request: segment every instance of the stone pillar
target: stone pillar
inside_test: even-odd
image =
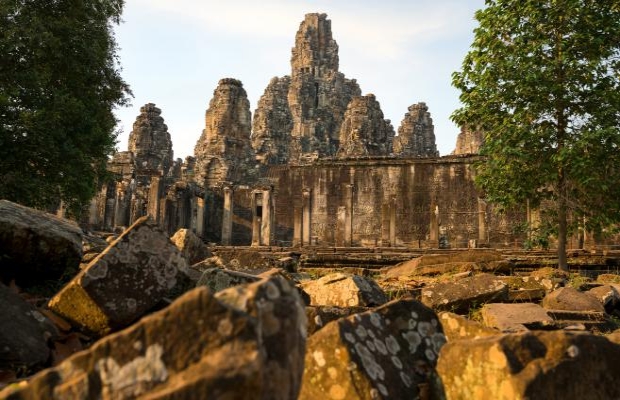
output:
[[[189,227],[195,234],[196,232],[198,217],[198,207],[197,196],[192,192],[189,193],[190,197],[190,216]]]
[[[302,246],[311,245],[311,189],[307,188],[304,188],[302,194],[302,242]]]
[[[150,186],[148,196],[147,213],[156,223],[160,224],[160,199],[162,196],[162,189],[161,178],[158,176],[152,176],[150,180]]]
[[[251,246],[257,246],[261,245],[261,221],[263,213],[263,206],[262,191],[258,190],[254,190],[251,195],[252,223],[252,233]]]
[[[335,243],[337,247],[345,247],[345,234],[346,212],[346,206],[339,206],[337,211],[336,232]]]
[[[113,226],[128,226],[128,222],[126,217],[127,213],[127,201],[122,183],[118,182],[116,186],[116,192],[114,209],[114,213]]]
[[[394,247],[396,244],[396,201],[395,197],[390,198],[389,211],[389,242],[391,247]]]
[[[487,244],[487,237],[486,208],[487,204],[482,198],[478,198],[478,247],[483,244]]]
[[[354,184],[346,184],[344,188],[344,199],[346,207],[345,221],[344,230],[344,246],[348,247],[352,247],[353,243],[352,237],[353,209],[353,196]]]
[[[430,221],[430,225],[429,246],[432,248],[439,248],[439,206],[433,203],[431,204]]]
[[[224,193],[224,204],[222,224],[222,245],[228,246],[231,245],[233,222],[233,191],[231,187],[226,187],[223,189]]]
[[[260,241],[262,245],[267,246],[271,246],[271,236],[273,220],[272,211],[272,203],[271,188],[263,190],[262,195],[262,213],[261,230],[260,228],[261,236]]]
[[[302,247],[302,213],[303,207],[295,207],[293,217],[294,218],[293,225],[294,230],[293,231],[293,240],[292,247]]]
[[[205,224],[206,206],[206,202],[204,198],[199,196],[195,197],[196,205],[196,218],[195,231],[196,235],[201,238],[205,238]]]
[[[390,205],[383,202],[381,210],[381,246],[386,247],[390,247]]]

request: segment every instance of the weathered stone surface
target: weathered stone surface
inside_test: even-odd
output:
[[[191,266],[192,265],[209,257],[210,257],[210,252],[208,248],[198,236],[191,230],[183,228],[177,231],[171,238],[172,243],[176,246]]]
[[[334,273],[312,281],[302,283],[301,287],[311,297],[311,305],[348,307],[361,306],[365,307],[376,306],[383,304],[387,302],[387,298],[379,286],[371,279],[355,275],[339,273]]]
[[[609,314],[620,304],[620,293],[618,290],[620,285],[616,284],[608,284],[593,288],[585,292],[585,294],[592,296],[598,300]]]
[[[189,282],[187,275],[188,264],[176,247],[172,244],[165,233],[149,218],[143,217],[129,228],[48,302],[49,308],[86,331],[102,336],[113,330],[124,327],[134,321],[165,297],[173,295],[173,291],[182,291]]]
[[[481,130],[471,129],[465,126],[463,126],[458,136],[457,135],[456,147],[452,154],[456,155],[475,154],[479,154],[480,148],[484,141],[484,135]]]
[[[548,294],[542,301],[542,306],[547,309],[557,310],[578,311],[586,311],[605,312],[603,305],[595,298],[570,287],[562,287]]]
[[[154,103],[148,103],[140,108],[140,113],[133,125],[133,129],[129,136],[129,143],[128,150],[133,153],[137,173],[152,171],[160,171],[164,177],[167,174],[174,160],[172,147],[172,143],[168,128],[161,116],[161,109],[157,108]]]
[[[501,254],[494,250],[486,250],[470,249],[470,250],[447,253],[448,254],[424,255],[398,264],[393,267],[386,269],[384,273],[386,277],[393,277],[415,275],[433,274],[451,272],[456,269],[459,271],[471,268],[476,268],[484,270],[492,270],[495,268],[507,267],[502,264],[503,260]]]
[[[408,111],[405,115],[398,130],[398,136],[394,138],[394,154],[404,157],[438,157],[439,153],[436,146],[433,122],[429,112],[426,103],[421,102],[408,107]]]
[[[250,141],[251,121],[250,105],[245,89],[240,81],[232,78],[226,78],[220,80],[207,109],[205,119],[205,128],[194,149],[196,160],[194,171],[196,183],[209,187],[220,185],[224,182],[241,183],[251,182],[254,172],[255,158]]]
[[[308,306],[305,308],[308,323],[307,328],[308,336],[310,336],[330,322],[354,314],[360,313],[369,310],[365,307],[345,307],[323,306]]]
[[[555,331],[539,331],[503,335],[473,340],[450,342],[443,347],[440,354],[437,369],[445,391],[446,398],[458,400],[483,399],[509,400],[518,399],[556,399],[571,400],[620,398],[620,387],[616,384],[620,377],[620,370],[609,367],[615,364],[620,356],[620,346],[610,342],[602,336]]]
[[[279,78],[274,76],[265,90],[258,103],[257,108],[254,114],[252,132],[252,145],[256,154],[256,158],[259,163],[271,165],[278,164],[286,164],[289,159],[289,154],[293,124],[292,116],[288,101],[288,93],[291,80],[290,76],[286,76]]]
[[[620,284],[620,275],[616,274],[600,274],[599,276],[598,274],[596,281],[601,283],[614,284]]]
[[[421,302],[435,310],[450,311],[458,313],[465,313],[473,306],[478,306],[485,303],[506,300],[508,296],[508,289],[506,284],[499,280],[495,276],[488,274],[481,274],[461,279],[454,282],[449,282],[439,283],[423,289],[421,293]]]
[[[67,270],[77,270],[82,256],[82,239],[81,230],[75,225],[66,220],[58,218],[50,214],[19,205],[6,200],[0,200],[0,277],[8,283],[11,279],[15,279],[20,286],[25,287],[43,280],[57,279]]]
[[[290,153],[290,161],[295,163],[308,161],[323,156],[330,156],[337,153],[340,127],[347,107],[352,97],[362,95],[356,80],[348,80],[339,70],[338,45],[332,36],[331,23],[326,14],[306,14],[296,34],[291,60],[292,75],[288,95],[288,101],[293,119],[292,139]]]
[[[437,361],[437,355],[445,341],[440,325],[434,312],[415,300],[396,300],[370,311],[343,318],[328,324],[308,339],[302,390],[298,399],[417,399],[429,381],[429,377]]]
[[[394,130],[389,120],[384,119],[384,115],[377,100],[373,94],[368,94],[364,96],[357,96],[352,98],[347,107],[343,121],[340,127],[338,157],[344,158],[353,157],[378,156],[389,155],[392,151],[392,143],[394,136]]]
[[[261,279],[256,276],[241,272],[217,268],[208,268],[202,272],[202,274],[196,285],[197,286],[206,286],[215,293],[225,289],[242,284],[255,282]]]
[[[541,278],[529,276],[498,276],[497,278],[506,283],[509,288],[509,302],[538,302],[543,299],[548,292],[558,287],[558,283],[546,278]]]
[[[489,303],[482,306],[481,310],[481,314],[484,324],[489,327],[496,328],[504,332],[516,332],[529,330],[525,324],[535,324],[539,326],[549,325],[553,325],[553,320],[540,305],[532,303],[513,303],[509,304],[499,303]]]
[[[501,334],[501,332],[496,329],[487,327],[476,321],[473,321],[463,316],[449,312],[441,312],[439,315],[439,319],[448,342],[467,339],[473,339],[490,336]]]
[[[293,287],[283,278],[273,277],[253,284],[224,291],[215,296],[206,288],[197,288],[178,299],[169,307],[140,321],[132,327],[104,338],[85,351],[77,354],[55,367],[42,372],[16,388],[5,389],[0,396],[16,399],[55,398],[88,399],[172,398],[191,399],[202,397],[221,399],[296,399],[301,383],[305,345],[305,317],[300,300]]]
[[[0,370],[25,371],[30,371],[34,368],[42,366],[48,359],[50,355],[49,341],[58,335],[58,331],[52,322],[31,305],[27,303],[18,295],[12,292],[7,286],[0,283]]]

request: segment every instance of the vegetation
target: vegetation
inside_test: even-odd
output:
[[[486,8],[475,13],[479,23],[471,49],[464,59],[461,71],[453,74],[453,85],[461,91],[460,97],[463,107],[453,113],[452,119],[459,124],[478,127],[486,133],[481,151],[486,158],[478,167],[477,181],[490,201],[504,209],[529,202],[535,207],[544,202],[546,222],[557,236],[559,267],[566,270],[566,249],[567,235],[571,229],[582,228],[597,232],[620,219],[620,13],[620,3],[615,0],[550,0],[538,1],[486,0]]]
[[[105,171],[106,158],[113,152],[116,138],[113,108],[127,104],[131,92],[120,76],[116,53],[117,49],[112,27],[119,23],[124,0],[0,0],[1,29],[0,42],[0,180],[0,197],[31,206],[42,208],[56,207],[62,201],[69,211],[76,215],[95,193],[97,181]]]

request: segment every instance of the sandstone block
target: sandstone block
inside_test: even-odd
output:
[[[26,302],[18,295],[12,292],[7,286],[0,284],[0,370],[30,370],[34,368],[43,366],[48,360],[50,353],[47,341],[59,335],[55,325],[35,308]]]
[[[529,330],[524,324],[553,325],[553,320],[540,305],[532,303],[511,303],[507,304],[501,303],[492,303],[483,305],[481,309],[481,313],[484,324],[489,327],[496,328],[504,332],[515,332]]]
[[[231,287],[239,285],[258,281],[260,278],[256,276],[241,272],[217,268],[208,268],[202,272],[202,274],[196,285],[197,286],[205,286],[214,292],[218,292]]]
[[[82,256],[82,233],[78,226],[70,222],[47,213],[19,205],[6,200],[0,200],[0,247],[2,255],[0,259],[0,276],[7,281],[15,278],[20,286],[25,287],[46,280],[58,279],[67,270],[77,270]]]
[[[387,302],[387,298],[385,294],[374,280],[356,275],[352,275],[340,273],[334,273],[313,281],[305,282],[301,284],[302,289],[310,296],[311,301],[311,305],[320,305],[346,307],[360,306],[364,307],[377,306]]]
[[[620,398],[620,387],[616,384],[620,376],[620,370],[611,367],[620,356],[620,346],[612,343],[603,337],[589,334],[560,331],[537,331],[531,332],[508,334],[472,340],[450,342],[442,348],[437,366],[437,372],[443,384],[446,398],[455,400],[486,399],[504,400],[523,399],[556,399],[571,400]]]
[[[594,297],[600,302],[608,313],[611,313],[620,303],[620,293],[618,289],[620,285],[614,284],[608,284],[596,287],[595,287],[585,292],[587,294]]]
[[[149,217],[142,217],[128,229],[49,301],[49,308],[82,329],[97,335],[105,335],[111,331],[124,327],[136,320],[166,296],[172,296],[185,290],[189,280],[186,274],[188,267],[187,262],[161,229]]]
[[[419,398],[421,392],[427,389],[428,382],[437,360],[437,355],[445,340],[441,327],[434,312],[415,300],[397,300],[366,312],[339,319],[328,324],[309,338],[308,343],[302,389],[299,399],[410,399]]]
[[[542,306],[547,309],[574,311],[586,311],[605,312],[603,305],[595,298],[570,287],[563,287],[548,294],[542,301]]]
[[[322,328],[328,323],[350,315],[359,313],[369,310],[365,307],[346,307],[324,306],[306,306],[306,313],[308,325],[307,331],[309,336]]]
[[[497,251],[491,250],[470,249],[470,250],[455,252],[446,254],[430,255],[426,255],[407,261],[400,263],[395,266],[388,269],[384,272],[386,277],[393,277],[413,275],[419,275],[427,273],[434,274],[448,272],[454,269],[472,267],[472,263],[482,271],[487,263],[495,263],[503,261],[501,254]],[[491,268],[498,265],[491,264]]]
[[[282,277],[272,277],[253,284],[224,291],[215,296],[205,287],[198,288],[187,293],[165,309],[142,319],[131,327],[101,339],[87,350],[76,354],[55,367],[41,372],[28,381],[0,392],[0,398],[24,399],[49,398],[92,399],[174,398],[181,399],[209,398],[224,399],[268,399],[285,400],[297,398],[302,377],[305,346],[305,317],[299,297],[293,287]]]
[[[458,313],[465,313],[473,306],[478,306],[490,302],[495,302],[506,300],[508,296],[508,288],[506,284],[490,274],[481,274],[451,282],[438,283],[429,287],[422,289],[421,296],[421,301],[426,305],[436,310],[446,311],[450,311]]]
[[[178,230],[171,238],[172,243],[176,246],[187,261],[191,265],[210,257],[210,253],[208,248],[198,236],[191,230],[183,228]]]
[[[448,342],[459,340],[468,339],[473,339],[501,334],[501,332],[496,329],[487,327],[476,321],[471,320],[463,316],[449,312],[441,312],[439,315],[439,319]]]

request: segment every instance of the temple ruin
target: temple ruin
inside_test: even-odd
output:
[[[378,100],[371,93],[363,97],[356,80],[347,78],[339,71],[338,46],[332,36],[331,23],[325,14],[307,14],[299,26],[291,56],[291,76],[274,77],[266,87],[252,118],[249,102],[241,81],[229,78],[221,79],[206,110],[204,129],[191,158],[173,160],[171,139],[160,110],[153,104],[143,106],[130,135],[129,151],[117,153],[108,167],[115,178],[103,186],[91,206],[90,225],[97,229],[110,229],[129,225],[142,215],[150,215],[170,233],[182,228],[190,228],[206,242],[222,245],[264,246],[391,247],[427,248],[498,247],[522,246],[526,234],[514,228],[524,221],[535,223],[537,212],[524,207],[511,214],[497,215],[474,186],[474,164],[483,134],[463,128],[453,155],[440,157],[435,142],[434,128],[428,105],[422,102],[411,105],[406,112],[396,135],[390,120],[385,119]]]

